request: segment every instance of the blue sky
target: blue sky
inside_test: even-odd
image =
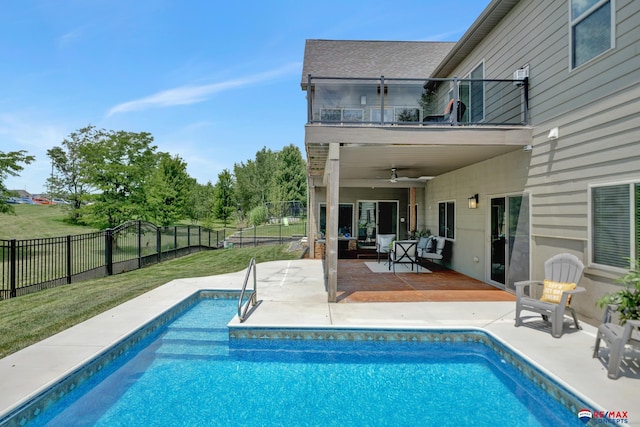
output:
[[[420,1],[407,0],[398,3],[386,1],[257,1],[231,2],[184,0],[3,0],[0,12],[0,151],[25,150],[37,159],[17,177],[9,177],[5,183],[8,189],[25,189],[33,194],[43,192],[52,167],[45,151],[60,144],[70,133],[90,124],[107,130],[151,133],[159,150],[179,155],[188,165],[189,174],[203,184],[217,181],[218,172],[250,159],[264,146],[276,151],[291,143],[299,146],[304,156],[305,94],[299,89],[305,39],[457,41],[484,9],[490,0]]]

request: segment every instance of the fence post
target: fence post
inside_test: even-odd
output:
[[[141,224],[141,220],[138,220],[138,231],[137,229],[138,240],[137,244],[138,248],[137,247],[138,253],[138,269],[142,268],[142,235]]]
[[[283,244],[282,223],[283,222],[280,222],[279,227],[279,244]]]
[[[106,229],[105,232],[105,257],[106,275],[109,276],[113,274],[113,259],[112,248],[113,238],[112,229]]]
[[[187,243],[188,253],[191,253],[191,236],[190,225],[187,225]]]
[[[9,277],[10,283],[10,298],[15,298],[17,294],[16,291],[16,252],[17,240],[13,238],[10,243],[10,279]]]
[[[253,235],[254,234],[253,238],[254,242],[254,247],[258,246],[257,245],[257,226],[254,226],[254,231]]]
[[[162,239],[161,235],[161,231],[160,227],[156,227],[156,241],[157,259],[158,263],[160,263],[162,259],[161,252],[162,249],[161,244]]]
[[[71,284],[72,270],[72,266],[71,239],[71,235],[67,235],[66,238],[66,247],[67,257],[66,261],[67,275],[67,284]]]
[[[177,226],[172,227],[174,228],[174,257],[177,257],[178,250],[177,233]]]
[[[201,248],[202,246],[202,231],[201,226],[198,226],[198,247]]]

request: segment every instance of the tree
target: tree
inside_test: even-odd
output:
[[[29,164],[35,160],[35,157],[27,154],[26,150],[20,150],[18,151],[13,151],[5,153],[0,150],[0,213],[15,213],[13,206],[6,203],[5,198],[7,194],[7,190],[4,184],[5,179],[10,175],[13,176],[18,176],[23,169],[22,164]]]
[[[56,146],[46,151],[52,163],[52,176],[47,179],[51,195],[64,198],[69,201],[69,216],[72,222],[80,222],[80,214],[82,205],[91,190],[90,184],[84,179],[81,164],[83,160],[83,146],[95,143],[107,137],[106,131],[97,129],[90,125],[70,134],[68,138],[63,140],[61,146]]]
[[[205,225],[210,226],[213,218],[213,207],[215,196],[215,189],[213,185],[210,181],[205,185],[198,184],[195,179],[191,179],[190,189],[188,193],[188,201],[185,210],[185,216],[193,223],[201,221],[205,223]]]
[[[137,133],[122,131],[107,131],[101,138],[81,146],[81,173],[83,182],[94,188],[99,193],[94,196],[94,203],[83,207],[83,212],[87,213],[87,221],[97,227],[113,227],[128,220],[137,219],[147,219],[149,215],[145,192],[146,186],[156,166],[158,158],[151,134],[145,132]]]
[[[229,170],[225,169],[218,175],[218,181],[215,186],[214,207],[214,214],[216,218],[224,221],[224,226],[226,227],[228,221],[236,210],[236,205],[233,193],[233,181],[232,176]]]
[[[277,155],[269,149],[263,147],[256,155],[255,161],[249,160],[246,164],[242,163],[234,165],[234,173],[236,180],[235,193],[238,201],[243,211],[248,212],[257,206],[264,205],[269,199],[278,165],[277,160]]]
[[[186,171],[187,165],[179,156],[172,157],[167,153],[159,153],[157,166],[150,178],[146,194],[149,216],[157,223],[163,226],[174,224],[186,216],[186,207],[190,189],[192,185],[191,179]]]
[[[285,147],[278,153],[277,160],[277,169],[274,178],[274,184],[272,187],[271,199],[272,205],[276,207],[275,215],[283,216],[282,208],[283,202],[298,202],[305,203],[307,198],[306,187],[306,163],[302,156],[298,147],[292,144]]]

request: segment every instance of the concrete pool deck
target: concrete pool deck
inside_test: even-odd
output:
[[[459,302],[327,303],[321,260],[302,259],[289,261],[275,261],[257,265],[257,293],[260,304],[242,325],[249,327],[263,326],[280,327],[428,328],[465,327],[481,328],[507,343],[531,362],[545,370],[580,396],[593,403],[603,410],[627,411],[629,425],[640,426],[640,373],[636,359],[628,359],[623,373],[618,380],[608,380],[606,369],[601,360],[592,358],[596,328],[581,321],[583,331],[568,327],[560,339],[553,338],[539,317],[532,314],[528,326],[514,327],[515,302]],[[199,290],[218,289],[240,290],[246,271],[239,272],[206,277],[175,280],[71,328],[0,360],[0,417],[13,408],[24,403],[103,351],[165,311]],[[235,317],[230,323],[238,327],[239,321]]]

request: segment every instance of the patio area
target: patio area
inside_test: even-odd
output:
[[[409,272],[394,274],[382,260],[379,265],[384,272],[375,273],[364,263],[371,262],[378,264],[376,260],[360,259],[339,259],[338,264],[338,275],[337,302],[342,303],[371,302],[451,302],[456,301],[479,302],[502,301],[515,301],[515,296],[507,292],[434,263],[424,263],[420,274]],[[426,274],[425,269],[432,272]]]

